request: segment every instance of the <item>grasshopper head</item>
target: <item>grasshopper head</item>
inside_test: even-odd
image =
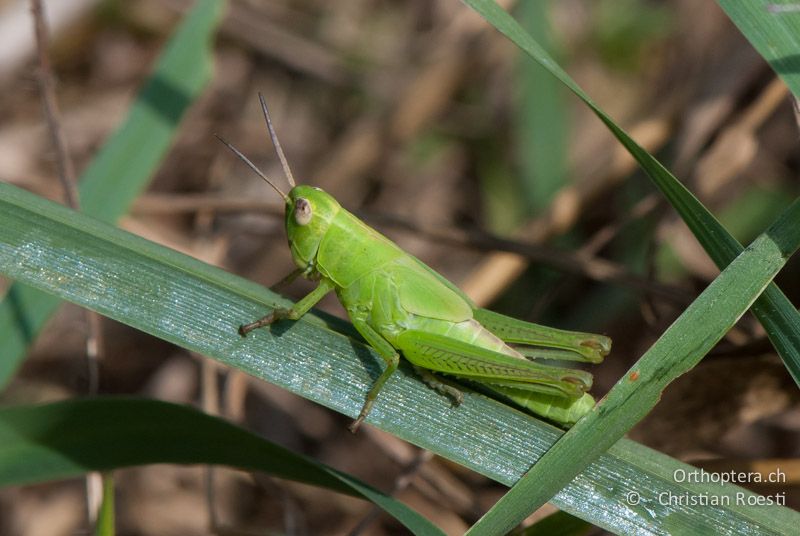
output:
[[[318,188],[304,185],[299,185],[291,189],[286,200],[286,208],[285,223],[288,241],[294,261],[301,268],[306,268],[315,262],[320,243],[329,228],[330,223],[341,208],[338,202],[330,195]]]
[[[244,155],[232,145],[217,135],[218,139],[222,142],[278,193],[286,202],[285,223],[289,244],[294,261],[301,269],[314,268],[319,246],[329,227],[330,223],[341,208],[339,204],[333,197],[316,187],[297,185],[272,125],[268,109],[263,95],[259,93],[259,99],[272,142],[278,155],[288,182],[292,188],[287,195]]]

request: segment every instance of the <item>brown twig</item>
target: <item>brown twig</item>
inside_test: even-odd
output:
[[[283,218],[285,207],[284,202],[257,199],[251,196],[229,197],[222,197],[216,194],[159,194],[144,194],[135,201],[131,211],[135,214],[158,215],[175,215],[181,213],[209,212],[222,213],[257,212]]]
[[[53,75],[48,53],[48,37],[46,20],[41,0],[31,0],[31,7],[34,23],[39,63],[38,80],[40,87],[43,109],[52,143],[56,153],[56,160],[59,178],[62,185],[68,206],[79,211],[79,199],[75,177],[74,167],[68,151],[66,140],[61,127],[60,114],[55,95]]]
[[[55,84],[48,52],[48,34],[46,18],[41,0],[30,0],[39,62],[38,79],[41,95],[43,111],[52,143],[56,153],[56,161],[59,179],[61,183],[67,205],[76,211],[81,209],[73,162],[70,156],[65,136],[61,124],[60,114],[55,93]],[[90,311],[84,309],[87,328],[86,349],[87,358],[88,392],[93,395],[97,392],[99,383],[98,364],[101,343],[100,332],[100,316]],[[86,476],[87,511],[90,524],[95,522],[102,498],[102,481],[100,473],[93,472]]]
[[[65,136],[61,124],[60,114],[55,93],[55,85],[48,53],[48,39],[47,24],[41,0],[31,0],[31,9],[36,37],[39,65],[38,75],[43,109],[52,143],[56,153],[56,161],[59,177],[67,204],[74,210],[80,210],[80,202],[73,162],[70,156]],[[87,336],[86,347],[88,367],[88,390],[91,395],[98,391],[98,363],[101,344],[99,315],[86,310]]]

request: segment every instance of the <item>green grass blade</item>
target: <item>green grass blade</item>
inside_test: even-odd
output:
[[[150,77],[133,104],[125,121],[104,145],[82,176],[79,185],[82,211],[110,223],[125,213],[138,194],[142,191],[161,162],[175,136],[180,118],[191,103],[197,98],[212,73],[212,40],[225,3],[217,0],[199,0],[168,42]],[[0,304],[0,333],[3,339],[3,347],[0,359],[0,389],[7,383],[26,355],[28,347],[61,302],[56,298],[16,283]]]
[[[381,357],[356,341],[328,328],[330,320],[309,314],[296,323],[286,322],[243,339],[236,334],[239,323],[261,316],[267,307],[290,302],[258,285],[6,184],[0,184],[0,272],[186,348],[201,353],[352,417],[359,413],[365,394],[380,370]],[[674,482],[675,470],[691,471],[692,467],[630,441],[620,440],[551,501],[560,508],[605,529],[620,533],[692,533],[713,531],[718,534],[765,533],[789,533],[800,524],[800,515],[786,508],[704,507],[699,503],[661,504],[656,500],[661,492],[696,498],[705,493],[752,496],[740,487]],[[368,422],[395,435],[510,486],[559,438],[562,432],[506,405],[476,393],[466,392],[463,404],[454,409],[446,399],[424,386],[404,363],[383,389]],[[639,506],[625,504],[625,496],[634,491],[644,498]]]
[[[589,106],[598,117],[627,149],[669,201],[719,268],[723,269],[744,249],[697,199],[656,159],[640,146],[603,111],[592,100],[524,29],[506,12],[492,0],[463,0],[491,24],[570,89]],[[756,301],[752,310],[764,327],[767,334],[796,383],[800,386],[800,314],[778,287],[771,283],[763,295]]]
[[[596,458],[620,439],[656,405],[664,389],[675,379],[695,366],[747,310],[800,245],[800,197],[763,233],[715,279],[599,403],[596,407],[567,432],[495,506],[468,532],[474,535],[489,535],[507,532],[547,501],[574,478]]]
[[[102,474],[102,502],[96,523],[95,532],[96,536],[114,536],[115,532],[115,488],[113,474],[108,472]],[[10,449],[15,442],[14,439],[9,442],[3,444],[3,446]],[[35,416],[32,420],[37,420]],[[2,447],[0,447],[0,452],[2,451]],[[108,440],[105,436],[103,439]],[[93,445],[88,448],[93,448]],[[3,454],[0,454],[1,459]]]
[[[420,515],[398,501],[343,473],[270,442],[240,427],[190,408],[165,402],[123,398],[100,398],[66,401],[43,405],[23,406],[0,409],[0,486],[16,485],[77,476],[89,471],[106,471],[122,467],[160,463],[225,465],[249,471],[259,471],[278,477],[310,484],[369,500],[391,515],[416,535],[443,535],[442,531]],[[104,481],[104,496],[113,495],[113,485],[108,477]],[[113,531],[113,512],[110,521]]]
[[[514,144],[528,206],[534,214],[539,214],[551,203],[554,194],[567,182],[567,146],[569,122],[563,86],[551,77],[544,68],[527,60],[524,55],[519,58],[516,71],[519,91],[516,105],[518,112],[515,116],[515,135]],[[552,2],[523,2],[517,6],[517,12],[525,25],[550,50],[556,48],[550,37],[549,13]]]
[[[770,65],[786,84],[795,96],[800,96],[800,13],[797,2],[793,0],[716,0],[720,6],[753,46]]]

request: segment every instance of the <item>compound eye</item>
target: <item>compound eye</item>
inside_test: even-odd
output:
[[[306,199],[302,198],[297,198],[295,202],[294,217],[297,224],[303,226],[309,223],[312,217],[312,210],[311,205]]]

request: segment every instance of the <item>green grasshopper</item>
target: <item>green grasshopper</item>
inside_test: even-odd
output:
[[[349,427],[354,433],[368,415],[381,389],[397,368],[402,354],[426,384],[460,405],[463,396],[459,390],[436,377],[433,372],[477,383],[546,418],[570,426],[594,406],[595,401],[586,391],[591,387],[592,375],[582,370],[543,365],[532,360],[538,358],[598,363],[610,352],[611,340],[606,336],[560,330],[525,322],[477,307],[462,291],[435,271],[348,212],[330,195],[315,187],[296,184],[273,127],[264,97],[258,94],[271,139],[291,188],[287,195],[238,150],[222,138],[217,137],[285,200],[285,226],[292,257],[298,268],[284,280],[291,280],[300,275],[319,284],[316,288],[290,308],[277,308],[259,320],[239,327],[240,335],[283,319],[298,320],[331,291],[335,291],[355,328],[386,363],[386,367],[371,387],[359,415]]]

